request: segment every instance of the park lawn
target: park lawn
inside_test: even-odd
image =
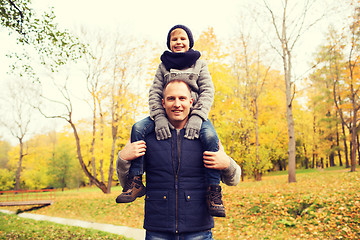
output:
[[[264,176],[262,181],[257,182],[247,179],[235,187],[223,186],[223,197],[227,218],[215,218],[215,227],[213,231],[215,239],[359,239],[360,233],[360,172],[349,172],[349,169],[335,168],[336,169],[302,171],[296,175],[297,182],[289,184],[287,180],[288,176],[283,174]],[[111,194],[104,194],[96,188],[87,188],[56,193],[56,201],[53,205],[31,211],[31,213],[105,223],[141,228],[143,223],[143,212],[144,202],[142,198],[128,204],[115,204],[115,198],[121,191],[121,187],[114,187]],[[21,208],[17,211],[28,210],[25,208]],[[6,208],[14,211],[18,208]]]
[[[65,239],[89,239],[96,240],[111,239],[126,240],[127,238],[115,234],[107,233],[91,229],[87,229],[78,227],[68,226],[63,225],[49,222],[45,221],[39,221],[28,219],[21,218],[15,215],[0,213],[0,239],[34,239],[58,240]]]

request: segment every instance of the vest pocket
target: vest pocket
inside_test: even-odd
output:
[[[146,194],[145,201],[145,225],[155,227],[159,227],[163,228],[169,226],[169,203],[168,198],[169,196],[168,191],[150,191],[148,189]]]
[[[207,194],[203,191],[186,191],[184,192],[185,202],[185,220],[186,218],[185,224],[189,227],[194,227],[203,226],[209,224],[211,220],[211,216],[209,214],[207,207],[205,194]]]

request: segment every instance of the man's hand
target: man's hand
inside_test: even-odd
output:
[[[124,147],[120,152],[119,155],[121,158],[121,159],[129,161],[133,160],[141,156],[145,155],[146,149],[146,145],[145,141],[141,140],[136,142],[130,143],[130,141],[128,141]]]
[[[203,161],[206,168],[221,170],[223,170],[229,167],[230,165],[230,159],[225,152],[223,147],[221,144],[220,139],[219,142],[219,151],[215,152],[207,151],[204,152],[203,157]]]

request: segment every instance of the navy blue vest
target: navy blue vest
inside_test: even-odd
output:
[[[156,141],[155,133],[149,134],[146,138],[147,148],[145,158],[146,184],[145,211],[144,229],[151,231],[156,231],[177,233],[203,231],[208,230],[214,227],[214,222],[213,218],[208,211],[205,198],[207,185],[205,175],[203,161],[203,151],[200,140],[189,140],[184,138],[184,130],[179,131],[173,130],[171,138],[163,141]]]

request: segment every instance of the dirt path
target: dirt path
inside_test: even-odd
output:
[[[87,228],[91,228],[102,231],[122,235],[137,240],[141,240],[145,239],[145,230],[141,229],[132,228],[123,226],[119,226],[110,224],[104,224],[100,223],[90,222],[79,220],[62,218],[56,217],[52,217],[43,215],[27,213],[21,213],[17,215],[23,218],[27,218],[37,220],[41,220],[53,222],[61,224],[80,227]],[[5,210],[0,210],[0,212],[8,214],[14,214],[16,213],[11,211]]]

